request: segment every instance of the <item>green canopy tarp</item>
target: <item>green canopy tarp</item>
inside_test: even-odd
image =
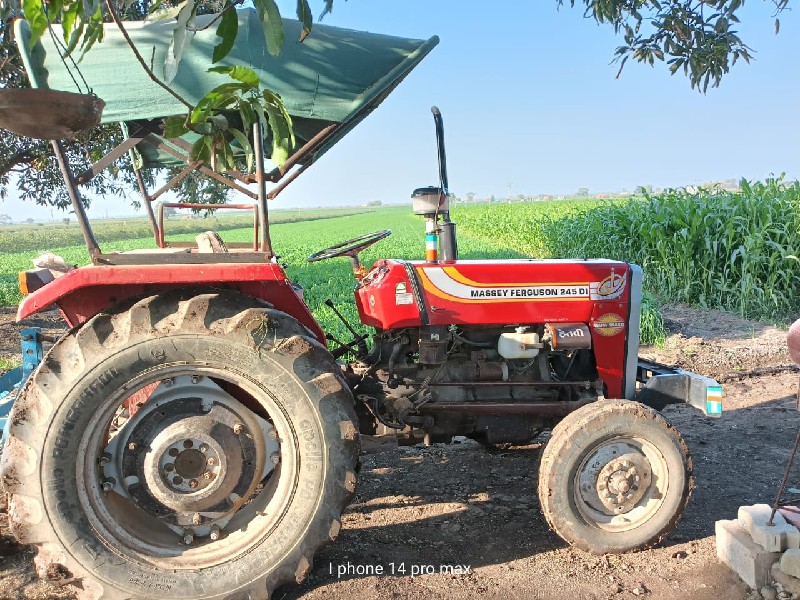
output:
[[[283,19],[287,40],[280,55],[275,57],[268,53],[261,23],[253,9],[238,11],[239,31],[233,51],[219,64],[248,66],[257,72],[263,85],[279,93],[293,118],[298,149],[331,124],[341,125],[312,148],[307,149],[300,161],[307,164],[314,161],[363,118],[423,59],[439,41],[435,36],[427,40],[408,39],[315,24],[312,34],[302,43],[298,42],[302,25],[296,20]],[[78,62],[78,69],[92,91],[106,102],[102,123],[128,122],[161,118],[186,113],[185,107],[148,77],[115,25],[107,24],[103,42],[94,45]],[[215,25],[202,29],[213,16],[198,17],[197,31],[185,53],[171,88],[194,104],[209,90],[229,80],[224,76],[207,72],[213,48],[219,41],[215,34]],[[66,67],[51,36],[46,32],[34,47],[30,48],[30,31],[25,21],[17,21],[15,31],[32,87],[77,92],[73,77],[80,81],[77,69]],[[127,22],[126,28],[140,52],[153,66],[156,73],[161,76],[174,22]],[[144,156],[146,166],[161,166],[172,162],[153,152]],[[54,26],[54,35],[60,40],[60,27]]]

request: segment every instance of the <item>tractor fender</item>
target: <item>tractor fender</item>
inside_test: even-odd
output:
[[[163,291],[188,287],[233,289],[247,295],[267,301],[277,309],[289,314],[309,329],[321,344],[325,344],[324,333],[280,266],[270,262],[258,263],[92,265],[71,270],[26,296],[19,305],[17,315],[18,322],[53,305],[58,306],[68,324],[73,327],[83,324],[98,313],[130,298]]]

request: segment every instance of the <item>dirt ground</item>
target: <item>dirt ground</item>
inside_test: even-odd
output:
[[[363,455],[358,494],[343,518],[343,529],[336,543],[317,556],[312,574],[303,585],[280,588],[273,597],[279,600],[347,597],[351,600],[382,598],[614,599],[635,598],[745,599],[750,591],[730,570],[716,561],[713,534],[715,520],[735,517],[739,505],[773,501],[800,418],[794,402],[799,378],[785,351],[785,331],[722,313],[672,305],[663,310],[670,335],[663,349],[644,348],[642,355],[718,378],[725,386],[724,415],[711,420],[686,405],[668,407],[663,413],[682,433],[692,451],[697,486],[683,519],[659,548],[635,554],[595,556],[571,549],[549,530],[540,513],[536,492],[537,461],[541,444],[490,451],[469,440],[447,445],[405,447]],[[68,591],[34,577],[31,550],[5,536],[0,539],[0,599],[69,599]],[[11,356],[17,351],[18,328],[10,311],[0,311],[0,355]],[[37,324],[53,328],[56,314],[47,314]]]

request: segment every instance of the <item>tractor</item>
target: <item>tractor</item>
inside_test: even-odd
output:
[[[301,582],[312,570],[315,551],[337,538],[343,512],[356,490],[361,434],[429,445],[465,435],[487,444],[526,444],[541,432],[551,431],[538,467],[540,509],[553,530],[570,544],[592,553],[623,553],[657,545],[681,517],[694,484],[688,445],[658,411],[671,403],[689,403],[711,418],[721,413],[721,388],[714,380],[638,358],[642,281],[641,267],[611,259],[460,260],[455,223],[451,219],[442,116],[433,108],[439,163],[439,184],[415,190],[410,200],[424,230],[425,260],[387,258],[362,266],[359,253],[392,233],[387,228],[323,249],[307,258],[310,262],[345,257],[353,264],[355,303],[361,320],[373,333],[338,342],[327,338],[272,248],[267,203],[372,111],[438,43],[318,26],[307,40],[270,57],[253,10],[239,10],[239,38],[227,61],[253,67],[279,91],[293,120],[298,144],[286,163],[267,170],[270,144],[261,122],[254,124],[255,175],[233,170],[221,174],[191,157],[192,138],[165,138],[162,121],[184,109],[142,72],[114,25],[106,26],[105,41],[85,54],[78,68],[93,92],[92,107],[103,101],[102,123],[123,123],[125,140],[83,173],[72,173],[60,139],[51,139],[92,263],[86,267],[52,264],[20,273],[19,321],[56,306],[70,328],[33,365],[26,359],[24,375],[2,406],[10,407],[0,465],[11,530],[21,543],[34,545],[39,574],[61,573],[81,599],[264,599],[286,582]],[[138,170],[182,163],[186,167],[154,193],[136,173],[158,248],[105,254],[94,237],[78,188],[127,153]],[[214,231],[198,236],[197,245],[166,241],[162,211],[157,219],[153,202],[194,169],[224,182],[254,200],[254,244],[225,244]],[[60,96],[73,88],[73,76],[55,44],[60,32],[31,44],[27,23],[18,20],[14,29],[33,91]],[[201,25],[212,16],[201,18],[173,85],[191,99],[211,76],[198,66],[207,64],[214,33]],[[127,24],[128,35],[158,63],[167,51],[163,23]],[[59,112],[33,124],[40,130],[69,131],[75,122]],[[287,35],[300,35],[301,24],[285,19]]]

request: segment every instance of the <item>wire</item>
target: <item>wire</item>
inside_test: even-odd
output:
[[[92,90],[86,81],[80,69],[66,46],[63,42],[56,37],[53,31],[52,26],[47,7],[47,3],[43,2],[42,6],[48,25],[48,32],[55,46],[61,60],[65,67],[67,72],[75,85],[79,93],[84,93],[79,83],[73,74],[72,70],[67,62],[66,57],[68,57],[74,68],[84,85],[86,90],[85,94],[92,95]]]

